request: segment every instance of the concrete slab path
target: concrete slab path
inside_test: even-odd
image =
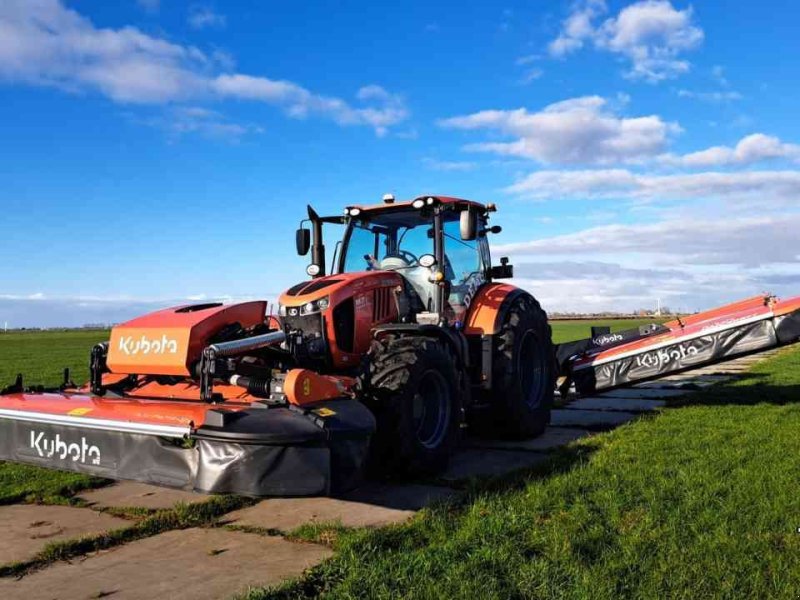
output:
[[[93,535],[129,526],[132,522],[86,509],[64,506],[34,505],[18,505],[0,506],[0,565],[29,560],[46,547],[49,543]]]
[[[418,485],[369,486],[352,492],[343,498],[312,497],[308,498],[272,498],[264,500],[253,506],[225,515],[220,521],[226,524],[253,527],[287,533],[307,523],[337,522],[348,527],[369,527],[382,526],[405,521],[414,515],[416,511],[434,501],[451,497],[457,492],[445,487]]]
[[[7,600],[86,600],[107,597],[119,600],[166,598],[173,600],[214,600],[230,598],[237,594],[246,592],[249,587],[274,585],[288,578],[296,577],[332,554],[331,549],[313,544],[290,542],[278,537],[268,537],[219,529],[189,529],[168,532],[70,562],[61,562],[17,580],[0,578],[0,598]]]
[[[651,411],[667,405],[665,400],[641,398],[624,398],[608,397],[604,395],[602,396],[580,398],[563,407],[568,410],[598,410],[642,412]]]
[[[123,482],[81,493],[79,497],[95,508],[124,507],[134,507],[150,509],[169,509],[180,503],[192,504],[202,502],[210,498],[210,496],[186,491],[176,490],[135,482]]]
[[[590,435],[588,430],[562,427],[556,428],[552,427],[547,429],[541,436],[535,438],[518,440],[495,440],[475,438],[468,440],[467,445],[474,448],[487,448],[511,450],[518,450],[544,452],[558,448],[583,437]]]
[[[559,409],[552,411],[551,420],[551,426],[557,426],[578,427],[592,429],[596,429],[600,428],[605,429],[616,427],[632,420],[637,417],[637,413],[618,411],[619,412],[595,410],[574,410],[568,409]]]

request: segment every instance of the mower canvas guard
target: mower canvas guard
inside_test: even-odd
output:
[[[13,393],[0,396],[0,459],[116,479],[125,479],[208,493],[234,493],[250,496],[275,496],[322,495],[349,488],[360,474],[375,421],[368,409],[355,400],[343,398],[302,406],[257,403],[232,407],[186,402],[103,398],[79,393]]]
[[[656,324],[615,334],[605,333],[596,337],[561,345],[557,350],[561,373],[570,381],[574,382],[578,393],[585,395],[662,377],[667,375],[724,361],[741,355],[800,341],[800,297],[782,301],[768,295],[754,297],[705,312],[674,320],[661,325]]]

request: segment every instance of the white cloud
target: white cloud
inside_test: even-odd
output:
[[[769,291],[785,297],[796,295],[800,281],[795,232],[800,223],[800,215],[789,216],[706,220],[686,219],[670,220],[649,224],[614,225],[589,228],[578,232],[520,243],[495,245],[493,252],[510,256],[515,266],[515,283],[535,294],[547,310],[585,312],[608,310],[622,311],[655,306],[657,299],[674,309],[693,310],[713,307],[735,299]]]
[[[96,91],[116,102],[130,104],[159,104],[206,101],[230,98],[257,100],[284,107],[291,116],[298,117],[314,114],[329,118],[342,125],[363,125],[372,127],[379,135],[384,135],[389,127],[406,119],[408,112],[399,96],[388,94],[381,98],[373,96],[362,101],[366,105],[356,107],[339,98],[316,94],[293,82],[235,73],[218,73],[226,66],[195,47],[181,45],[148,35],[133,27],[115,29],[95,27],[93,23],[57,0],[6,0],[0,4],[0,81],[53,86],[69,91]]]
[[[691,65],[679,56],[684,52],[695,48],[703,41],[703,31],[693,23],[693,12],[691,7],[684,10],[676,10],[668,0],[641,0],[622,9],[617,15],[599,23],[598,19],[608,11],[604,0],[584,0],[573,5],[572,11],[563,23],[559,36],[548,45],[548,52],[555,57],[563,57],[582,48],[590,42],[595,48],[624,56],[631,64],[627,77],[654,82],[677,76],[688,71]]]
[[[800,223],[799,213],[778,216],[713,219],[690,219],[670,220],[649,224],[618,224],[595,227],[574,233],[520,243],[500,244],[493,249],[493,253],[507,253],[519,255],[554,256],[576,255],[581,256],[618,255],[635,256],[638,262],[649,260],[642,255],[668,257],[671,265],[736,265],[752,267],[782,263],[795,264],[798,255],[797,234]]]
[[[595,20],[607,12],[607,7],[604,0],[583,0],[574,3],[570,14],[563,22],[562,29],[557,38],[548,44],[548,52],[555,57],[562,57],[583,47],[586,41],[590,41],[597,36]]]
[[[10,328],[29,327],[78,327],[88,324],[96,324],[109,325],[125,321],[144,314],[167,307],[203,302],[219,302],[226,303],[241,302],[258,299],[252,296],[238,296],[207,294],[200,293],[178,298],[138,298],[123,296],[47,296],[41,294],[0,294],[0,326],[6,322]],[[276,298],[266,297],[272,306],[276,302]]]
[[[791,206],[796,203],[800,193],[800,171],[788,170],[764,171],[682,173],[665,175],[636,173],[625,169],[600,169],[596,170],[548,170],[535,172],[506,188],[506,192],[524,198],[536,200],[553,199],[584,199],[588,198],[609,199],[681,199],[685,200],[720,199],[727,201],[756,200],[761,207]]]
[[[227,20],[225,16],[214,11],[210,7],[196,6],[192,6],[189,11],[188,22],[193,29],[200,30],[208,28],[222,28],[226,26]]]
[[[171,137],[178,138],[188,134],[198,134],[205,137],[223,139],[234,142],[238,141],[245,135],[263,133],[263,128],[253,124],[245,124],[233,122],[222,113],[204,107],[194,106],[180,106],[167,109],[164,115],[143,119],[134,118],[133,120],[166,131]]]
[[[540,68],[533,68],[527,70],[520,79],[520,83],[524,84],[528,84],[542,77],[544,73],[544,70]]]
[[[721,103],[740,100],[744,97],[738,92],[727,90],[703,92],[697,92],[680,88],[677,92],[679,97],[697,99],[707,102],[716,103]]]
[[[582,314],[607,311],[630,312],[643,308],[655,309],[658,303],[673,310],[686,311],[704,310],[738,299],[769,292],[785,297],[793,297],[800,283],[800,273],[769,273],[759,269],[741,269],[729,270],[717,268],[693,269],[687,266],[680,270],[642,269],[643,274],[635,274],[635,270],[622,267],[617,275],[611,275],[615,269],[600,267],[598,273],[591,272],[599,264],[574,261],[563,264],[564,269],[559,276],[546,272],[543,277],[536,274],[537,263],[516,263],[514,268],[527,267],[533,272],[527,277],[515,277],[514,284],[530,291],[548,312],[570,312]]]
[[[725,87],[729,87],[729,82],[725,76],[724,72],[724,68],[720,65],[716,65],[712,67],[711,73],[712,77],[720,86]]]
[[[669,165],[693,168],[715,166],[747,165],[766,160],[775,159],[785,159],[795,161],[800,161],[800,145],[782,142],[779,138],[761,133],[755,133],[742,138],[734,147],[726,146],[715,146],[699,151],[682,155],[667,154],[658,158],[661,162]]]
[[[424,158],[423,161],[428,168],[438,171],[453,172],[464,172],[473,170],[478,167],[478,163],[467,161],[443,161],[431,158]]]
[[[582,164],[606,164],[618,162],[638,162],[661,153],[667,144],[669,135],[680,131],[678,124],[665,122],[657,115],[629,118],[619,116],[607,100],[598,96],[586,96],[567,100],[549,105],[539,112],[531,113],[523,108],[512,110],[486,110],[473,114],[445,119],[438,123],[443,127],[466,130],[487,129],[518,138],[511,142],[485,142],[468,145],[467,150],[493,152],[498,154],[530,158],[543,163]]]
[[[529,65],[537,61],[541,60],[541,55],[537,54],[531,54],[522,56],[516,59],[515,64],[518,66],[524,66]]]
[[[368,125],[374,128],[379,136],[385,135],[389,127],[406,119],[408,112],[401,97],[389,93],[375,84],[359,89],[357,96],[360,100],[378,100],[380,105],[371,107],[354,107],[339,98],[317,95],[293,82],[239,74],[223,74],[215,78],[211,83],[212,89],[220,95],[241,99],[257,100],[284,106],[292,118],[305,118],[310,114],[326,115],[340,125]]]
[[[137,0],[137,4],[143,9],[147,12],[151,13],[155,13],[159,11],[160,7],[160,0]]]

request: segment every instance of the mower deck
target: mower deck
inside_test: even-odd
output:
[[[250,496],[277,496],[322,495],[350,487],[360,475],[375,422],[370,410],[352,398],[329,400],[305,406],[261,402],[208,404],[195,401],[172,401],[98,397],[82,393],[58,393],[13,393],[0,396],[0,459],[118,479],[125,479],[208,493],[233,493]]]
[[[736,303],[666,323],[662,326],[654,325],[638,330],[605,335],[561,346],[558,351],[562,369],[574,382],[578,392],[586,395],[728,360],[734,357],[794,342],[800,339],[800,297],[781,301],[769,296],[757,296]]]

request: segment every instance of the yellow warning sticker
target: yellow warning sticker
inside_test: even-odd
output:
[[[93,410],[92,408],[86,407],[80,407],[82,408],[77,408],[70,410],[67,414],[70,416],[82,416],[87,414]]]
[[[321,408],[313,411],[316,414],[321,417],[328,417],[336,414],[336,412],[328,408]]]

